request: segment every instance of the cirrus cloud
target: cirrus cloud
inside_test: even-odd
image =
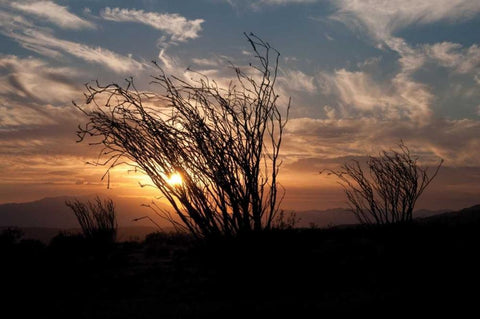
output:
[[[35,58],[25,58],[23,59],[13,55],[0,56],[0,94],[5,97],[9,96],[13,97],[17,100],[23,100],[24,102],[33,101],[54,104],[63,104],[71,100],[74,96],[78,95],[79,89],[78,85],[74,85],[74,79],[78,72],[77,70],[66,67],[51,67],[45,61]]]
[[[374,80],[370,74],[362,71],[349,71],[345,69],[340,69],[331,73],[325,72],[321,72],[318,76],[319,86],[325,95],[334,96],[337,103],[338,110],[343,117],[351,118],[353,116],[369,116],[373,118],[386,119],[392,120],[399,119],[408,119],[422,125],[428,122],[431,115],[430,107],[433,100],[433,96],[425,85],[413,81],[406,75],[402,71],[391,79],[380,83]],[[332,109],[328,108],[331,114]]]
[[[60,39],[56,37],[52,34],[51,30],[39,28],[21,16],[6,12],[0,11],[0,33],[18,42],[22,47],[48,57],[59,58],[65,53],[69,54],[90,63],[95,63],[106,67],[117,73],[132,73],[144,68],[145,64],[138,61],[128,56],[124,56],[107,49],[98,46],[94,47],[84,44],[72,41]]]
[[[11,7],[37,17],[46,19],[52,23],[65,29],[91,29],[96,28],[94,24],[81,18],[74,14],[68,11],[67,7],[61,6],[51,1],[37,1],[33,2],[30,1],[26,2],[11,2]]]
[[[475,44],[466,49],[461,46],[460,44],[448,42],[442,42],[431,45],[425,45],[424,48],[427,55],[432,59],[436,61],[442,66],[454,69],[457,73],[469,73],[473,71],[478,71],[480,68],[480,46]]]
[[[339,20],[353,26],[363,26],[369,31],[371,35],[378,39],[385,39],[390,37],[395,32],[410,25],[417,24],[426,24],[444,20],[451,21],[468,19],[473,17],[480,12],[480,2],[476,0],[426,0],[422,1],[414,0],[372,0],[368,1],[348,0],[331,0],[332,4],[336,6],[338,10],[331,18]]]
[[[187,40],[197,38],[202,28],[203,19],[188,20],[188,19],[178,14],[150,12],[145,12],[144,10],[126,9],[106,7],[101,13],[101,15],[104,19],[117,22],[133,22],[145,24],[162,31],[170,35],[173,41],[178,41],[183,42]]]
[[[328,119],[299,118],[290,120],[285,139],[286,156],[295,159],[311,157],[324,158],[329,158],[347,156],[363,156],[376,153],[382,149],[387,149],[399,142],[402,137],[415,153],[420,154],[428,162],[434,162],[443,157],[446,166],[463,166],[478,167],[477,151],[480,146],[480,121],[465,119],[459,120],[435,119],[424,125],[420,126],[408,120],[393,120],[377,119],[369,117],[356,117],[358,118]]]

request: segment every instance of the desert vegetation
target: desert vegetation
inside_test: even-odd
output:
[[[99,244],[103,243],[106,244],[115,242],[118,224],[117,226],[115,207],[112,199],[107,199],[103,200],[97,196],[94,201],[88,201],[85,203],[78,200],[71,201],[67,201],[66,205],[71,208],[74,213],[81,228],[84,237],[89,240]]]
[[[128,79],[126,88],[116,84],[100,85],[87,85],[86,104],[94,107],[78,106],[89,120],[85,127],[80,127],[78,134],[81,141],[88,137],[100,137],[107,158],[97,164],[107,165],[108,169],[126,161],[137,170],[147,174],[155,185],[172,206],[177,218],[166,211],[160,211],[164,218],[198,237],[230,236],[242,232],[270,229],[278,213],[283,192],[277,178],[280,166],[279,154],[290,105],[285,105],[282,114],[275,89],[280,54],[265,41],[252,34],[245,35],[257,61],[248,70],[232,65],[232,81],[225,87],[202,74],[196,74],[195,80],[184,80],[174,75],[168,75],[158,66],[159,75],[153,77],[152,83],[160,92],[146,92],[137,90],[132,79]],[[171,176],[175,176],[182,182],[170,183]]]
[[[398,145],[398,149],[386,151],[381,151],[378,156],[369,156],[366,163],[366,169],[357,159],[343,164],[339,170],[328,170],[328,174],[333,174],[338,177],[343,188],[351,210],[361,224],[375,225],[412,222],[413,212],[417,201],[436,176],[444,160],[441,160],[431,172],[418,164],[419,158],[412,153],[403,141]]]

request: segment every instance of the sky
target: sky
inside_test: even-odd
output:
[[[96,159],[99,149],[84,143],[76,143],[75,128],[86,120],[73,106],[72,100],[82,104],[85,83],[95,80],[122,84],[131,75],[142,89],[156,90],[149,85],[150,76],[157,73],[151,62],[155,60],[167,73],[179,75],[191,68],[220,80],[233,76],[227,62],[246,67],[253,58],[243,32],[253,32],[276,48],[281,54],[277,91],[283,104],[291,96],[292,106],[282,148],[281,182],[287,191],[283,208],[297,210],[322,209],[347,206],[342,191],[334,177],[317,174],[322,169],[334,169],[350,158],[362,159],[366,156],[393,147],[402,140],[419,156],[424,166],[435,165],[441,158],[445,161],[439,175],[420,201],[417,208],[456,209],[480,203],[480,20],[480,0],[244,0],[145,1],[100,0],[0,1],[0,203],[32,201],[47,196],[77,195],[99,193],[148,199],[159,195],[154,188],[141,188],[138,183],[147,179],[128,171],[128,167],[117,167],[111,174],[111,187],[107,190],[106,181],[101,179],[106,168],[85,164]]]

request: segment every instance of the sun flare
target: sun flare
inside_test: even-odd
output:
[[[178,186],[182,184],[183,182],[183,180],[180,174],[178,173],[174,173],[170,175],[167,181],[169,185],[174,186]]]

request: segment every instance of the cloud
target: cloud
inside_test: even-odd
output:
[[[59,39],[50,34],[43,32],[29,29],[23,35],[15,34],[10,36],[28,48],[31,46],[33,47],[54,50],[60,50],[88,62],[99,64],[108,68],[117,73],[129,73],[144,69],[144,64],[139,62],[132,58],[118,54],[102,47],[91,47],[87,45],[66,40]]]
[[[120,55],[107,49],[100,47],[93,47],[83,44],[57,38],[48,30],[38,28],[22,17],[4,12],[0,12],[0,32],[18,42],[25,48],[46,56],[57,58],[62,56],[62,52],[67,53],[88,62],[99,64],[108,68],[117,73],[131,73],[143,69],[145,65],[130,57]]]
[[[53,66],[38,58],[21,58],[10,55],[0,57],[0,156],[18,166],[19,161],[31,156],[47,156],[61,158],[65,155],[72,156],[81,156],[92,153],[84,147],[74,147],[75,141],[75,129],[82,120],[81,113],[72,106],[71,101],[81,99],[83,90],[76,80],[80,72],[74,68]]]
[[[397,53],[399,70],[388,80],[383,83],[376,83],[366,72],[352,72],[345,70],[335,71],[335,74],[319,76],[319,85],[324,92],[334,89],[347,109],[352,108],[363,111],[371,111],[391,119],[406,116],[418,123],[426,124],[433,115],[432,108],[434,98],[432,87],[419,82],[414,75],[428,63],[436,63],[458,73],[471,73],[478,76],[478,67],[480,63],[480,50],[477,45],[473,45],[469,48],[464,48],[458,44],[446,42],[431,45],[427,44],[411,45],[394,33],[411,25],[427,24],[442,21],[452,22],[469,19],[480,13],[480,2],[471,0],[428,0],[419,2],[414,0],[374,0],[366,1],[347,0],[331,1],[338,10],[329,17],[339,21],[356,30],[364,30],[376,42],[378,48],[387,48]]]
[[[326,158],[350,156],[363,156],[376,153],[380,150],[390,148],[396,144],[402,139],[408,144],[415,153],[422,155],[426,162],[434,162],[441,158],[445,159],[445,166],[453,166],[478,167],[478,160],[477,151],[480,146],[480,121],[467,119],[457,120],[439,119],[431,120],[427,125],[418,125],[408,120],[387,120],[368,117],[356,117],[358,118],[323,119],[301,118],[291,119],[288,123],[284,147],[286,157],[291,159],[287,163],[294,159],[314,157],[319,158]]]
[[[68,11],[67,7],[61,6],[51,1],[38,1],[32,2],[11,2],[11,7],[37,17],[41,18],[45,18],[52,23],[64,29],[91,29],[96,28],[94,24],[75,15]]]
[[[258,1],[260,4],[271,5],[278,5],[297,4],[303,4],[314,3],[318,1],[319,0],[262,0]]]
[[[107,49],[100,47],[91,47],[87,45],[75,42],[59,39],[47,33],[31,30],[24,36],[17,37],[16,39],[23,43],[41,46],[48,48],[61,50],[85,61],[100,64],[118,73],[127,73],[137,71],[144,68],[143,64],[130,57],[120,55]]]
[[[254,1],[248,0],[223,0],[233,6],[247,5],[251,8],[256,9],[260,8],[262,6],[277,6],[281,5],[300,4],[309,4],[318,2],[320,0],[252,0]]]
[[[423,24],[427,24],[440,21],[452,21],[469,19],[480,13],[480,2],[476,0],[426,0],[422,1],[414,0],[372,0],[368,1],[348,0],[331,0],[332,4],[336,6],[339,10],[331,17],[354,27],[362,26],[366,28],[373,37],[382,40],[390,37],[396,32],[410,25]]]
[[[419,123],[427,123],[431,115],[430,106],[433,100],[433,96],[429,91],[427,87],[411,80],[403,73],[399,73],[391,79],[380,83],[374,80],[370,74],[362,71],[357,71],[353,72],[344,69],[340,69],[331,73],[325,72],[321,72],[318,76],[319,86],[325,95],[333,96],[337,102],[337,108],[343,117],[368,116],[381,119],[409,119]],[[329,106],[329,113],[332,114],[332,110]]]
[[[297,91],[306,92],[312,94],[316,92],[317,88],[314,82],[314,77],[306,74],[298,70],[284,69],[286,70],[282,70],[282,75],[279,80],[285,88],[285,90],[293,90]]]
[[[170,35],[173,41],[185,42],[186,40],[198,38],[202,28],[203,19],[188,20],[188,19],[178,14],[161,13],[151,12],[146,12],[142,10],[113,8],[107,7],[100,13],[102,17],[107,20],[119,22],[133,22],[146,24],[158,30],[160,30]]]
[[[335,39],[327,33],[325,31],[324,36],[328,41],[334,41]]]
[[[182,74],[185,72],[185,68],[181,66],[178,66],[176,59],[166,53],[166,49],[161,49],[158,56],[159,61],[162,68],[169,72],[173,74]]]
[[[320,0],[219,0],[230,4],[234,8],[238,10],[239,9],[241,10],[246,9],[255,11],[259,11],[263,8],[268,7],[274,7],[292,5],[306,5],[316,3]]]
[[[480,13],[480,2],[473,0],[426,0],[421,2],[414,0],[374,0],[368,1],[341,0],[337,1],[331,1],[338,9],[330,18],[340,21],[354,28],[365,28],[372,38],[380,42],[379,48],[385,45],[400,55],[400,62],[404,76],[410,76],[422,66],[429,57],[433,58],[445,66],[455,67],[459,73],[466,73],[471,69],[477,66],[479,62],[480,50],[476,44],[472,46],[464,53],[453,52],[460,49],[460,45],[446,42],[415,48],[408,44],[404,39],[394,36],[395,32],[412,25],[427,24],[442,21],[451,21],[464,20],[472,18]]]
[[[480,47],[475,44],[471,46],[467,49],[463,48],[460,44],[448,42],[443,42],[430,45],[425,45],[424,48],[426,55],[441,65],[445,67],[454,69],[455,72],[462,73],[470,73],[474,71],[478,71],[480,68]]]
[[[221,62],[219,59],[210,58],[212,59],[204,58],[193,58],[192,61],[195,64],[199,66],[206,67],[216,67],[220,66]]]
[[[63,67],[51,67],[46,62],[39,59],[31,58],[24,59],[11,55],[0,56],[0,94],[5,97],[8,96],[22,101],[55,104],[63,104],[72,100],[79,92],[79,88],[73,82],[79,72],[73,68]]]

